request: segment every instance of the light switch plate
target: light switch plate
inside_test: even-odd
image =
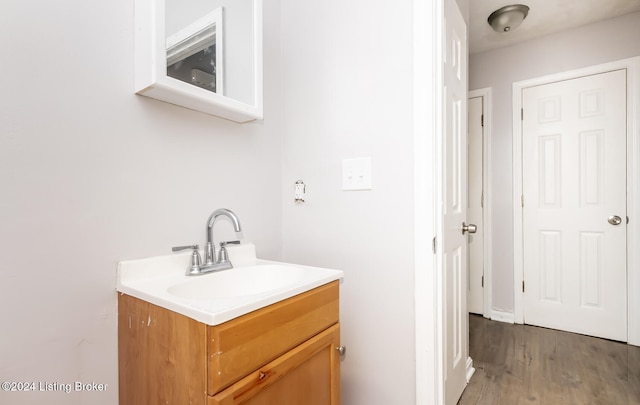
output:
[[[372,164],[370,156],[360,158],[344,159],[342,162],[342,190],[372,190]]]

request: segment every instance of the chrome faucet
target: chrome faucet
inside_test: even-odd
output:
[[[210,216],[207,221],[207,228],[206,232],[207,238],[207,243],[205,247],[205,259],[203,264],[201,264],[200,255],[198,251],[198,245],[180,246],[171,249],[175,252],[188,249],[192,249],[191,263],[187,269],[186,275],[190,276],[195,275],[199,275],[217,271],[225,270],[233,268],[232,264],[228,259],[228,254],[225,246],[232,244],[240,244],[240,241],[228,241],[220,243],[220,250],[217,257],[213,239],[213,227],[216,221],[219,216],[226,216],[232,221],[235,232],[241,232],[241,227],[238,218],[231,210],[225,209],[216,209]]]
[[[225,216],[231,220],[233,224],[235,232],[241,232],[241,227],[237,215],[230,210],[222,208],[214,211],[209,217],[207,221],[207,230],[206,228],[207,242],[205,248],[205,262],[203,266],[205,268],[213,266],[225,267],[223,268],[216,268],[216,270],[221,270],[225,268],[232,268],[231,263],[227,260],[226,244],[233,243],[239,243],[239,241],[225,242],[221,243],[220,253],[218,257],[216,255],[215,245],[213,241],[213,227],[218,217]]]

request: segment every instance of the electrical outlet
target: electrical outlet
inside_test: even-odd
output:
[[[302,180],[298,180],[295,184],[294,189],[294,201],[297,203],[304,203],[305,193],[306,186]]]
[[[370,157],[364,157],[362,158],[344,159],[342,162],[342,190],[372,190],[372,165]]]

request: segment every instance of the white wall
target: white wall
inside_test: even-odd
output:
[[[493,237],[492,268],[493,310],[513,313],[513,276],[512,163],[512,83],[523,80],[640,55],[640,12],[628,15],[537,39],[520,44],[470,56],[470,90],[491,87],[493,100],[492,137],[490,170],[492,175],[491,209],[493,213],[492,229]]]
[[[343,404],[415,404],[414,293],[413,243],[412,59],[412,1],[397,1],[392,6],[386,1],[331,0],[323,2],[302,2],[298,0],[282,0],[284,125],[283,210],[284,259],[293,262],[344,269],[345,278],[341,288],[342,343],[348,347],[346,360],[342,364]],[[371,156],[373,164],[373,191],[341,191],[341,162],[343,158]],[[295,180],[303,180],[307,186],[306,204],[297,206],[292,200]]]
[[[95,1],[67,0],[59,2],[40,0],[33,2],[5,1],[0,14],[0,47],[4,53],[0,81],[0,261],[0,301],[2,315],[0,338],[0,381],[25,381],[67,383],[77,381],[109,384],[105,393],[16,393],[0,391],[0,404],[117,404],[117,349],[115,273],[118,260],[168,254],[172,245],[204,242],[205,221],[214,208],[233,208],[242,222],[245,239],[255,241],[260,257],[280,259],[282,217],[281,194],[281,135],[282,131],[279,0],[265,0],[265,121],[242,125],[133,94],[133,8],[131,0]]]

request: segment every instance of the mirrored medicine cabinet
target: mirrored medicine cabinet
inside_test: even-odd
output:
[[[262,0],[135,0],[135,93],[238,122],[245,122],[263,118],[262,90]]]

